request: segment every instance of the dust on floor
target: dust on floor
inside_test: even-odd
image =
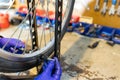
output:
[[[117,44],[113,46],[113,47],[107,44],[105,40],[92,38],[88,38],[88,37],[81,36],[75,33],[67,33],[64,37],[61,44],[62,44],[62,48],[61,52],[62,54],[61,63],[63,70],[63,72],[61,80],[120,80],[120,50],[120,45]],[[92,49],[88,48],[88,45],[94,43],[95,41],[99,41],[100,40],[100,42],[98,46],[94,49]]]

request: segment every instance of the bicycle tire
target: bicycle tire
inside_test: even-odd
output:
[[[37,54],[33,56],[26,60],[26,58],[22,56],[20,57],[19,55],[15,54],[8,54],[10,53],[3,51],[5,50],[0,49],[0,53],[9,53],[4,55],[7,55],[5,56],[4,57],[0,55],[0,72],[8,72],[6,73],[13,72],[19,72],[27,70],[32,68],[40,64],[41,62],[42,61],[38,60],[39,56],[40,58],[42,54],[49,56],[51,55],[51,54],[54,50],[54,43],[50,48],[45,51],[43,52],[45,53],[40,54],[37,52],[36,51]],[[66,31],[66,29],[68,25],[71,18],[70,16],[72,15],[73,7],[74,9],[74,4],[75,0],[69,0],[68,2],[66,11],[64,16],[65,16],[63,20],[62,26],[61,41]],[[13,56],[19,56],[19,58],[16,58],[16,61],[15,59],[13,60],[8,59],[12,57],[11,56],[15,55]],[[29,57],[28,55],[27,57]]]

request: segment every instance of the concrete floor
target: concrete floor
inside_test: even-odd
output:
[[[112,47],[110,45],[106,44],[106,41],[104,40],[90,38],[78,35],[79,34],[73,33],[67,33],[62,41],[62,51],[61,49],[62,57],[61,62],[63,70],[62,79],[60,80],[120,80],[120,53],[119,48],[120,50],[120,45],[117,45],[117,44]],[[100,42],[96,49],[90,49],[89,50],[88,45],[92,43],[99,40],[100,40]]]
[[[66,33],[66,34],[63,39],[61,44],[61,55],[62,53],[61,61],[62,69],[63,67],[63,72],[61,80],[120,80],[120,52],[119,54],[120,45],[117,45],[117,44],[112,47],[110,45],[106,44],[106,42],[105,40],[95,39],[82,36],[75,33]],[[101,40],[100,41],[100,42],[96,49],[89,49],[88,46],[90,44],[95,43],[93,42]],[[8,36],[8,30],[10,34],[12,32],[14,27],[12,29],[12,27],[8,29],[4,31],[5,30],[1,31],[0,35],[1,34],[4,34],[3,36],[7,37]],[[6,33],[7,33],[6,36],[5,33]]]

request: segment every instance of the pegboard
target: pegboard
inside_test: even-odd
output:
[[[95,0],[94,1],[90,3],[89,8],[90,6],[90,10],[86,10],[83,15],[84,16],[94,17],[93,18],[93,22],[97,24],[105,25],[106,26],[110,26],[116,28],[120,28],[120,23],[119,20],[120,22],[120,17],[116,16],[118,15],[110,16],[108,14],[108,10],[107,13],[105,16],[101,15],[100,11],[96,12],[95,10],[94,12]],[[100,8],[102,8],[103,4],[103,1],[105,0],[101,0],[100,4]],[[108,4],[109,9],[112,3],[110,2],[113,0],[107,0],[109,1]],[[118,3],[116,6],[116,10],[118,7]]]

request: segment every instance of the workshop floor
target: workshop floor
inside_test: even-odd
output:
[[[73,33],[67,33],[64,37],[63,41],[62,39],[62,44],[61,49],[62,47],[61,54],[62,52],[62,57],[61,61],[63,70],[62,79],[60,80],[120,80],[120,53],[119,48],[120,50],[120,45],[117,45],[117,44],[112,47],[110,45],[106,44],[106,41],[98,39],[94,39],[78,35],[79,34]],[[89,49],[87,46],[92,43],[99,40],[100,40],[100,42],[96,49]]]
[[[62,56],[61,58],[61,62],[63,70],[62,79],[60,80],[120,80],[120,53],[119,48],[120,50],[120,45],[117,45],[117,44],[112,47],[110,45],[106,44],[106,42],[105,40],[95,39],[82,36],[79,35],[75,33],[66,33],[66,34],[63,39],[61,45],[62,43],[61,48],[62,48],[61,51]],[[0,32],[3,36],[7,37],[10,33],[12,33],[14,26],[12,29],[12,27],[4,31],[4,30]],[[100,40],[100,42],[96,49],[89,49],[88,46],[90,44],[96,42],[94,41],[98,41]],[[8,33],[9,30],[9,34]],[[32,72],[34,72],[33,70]]]

